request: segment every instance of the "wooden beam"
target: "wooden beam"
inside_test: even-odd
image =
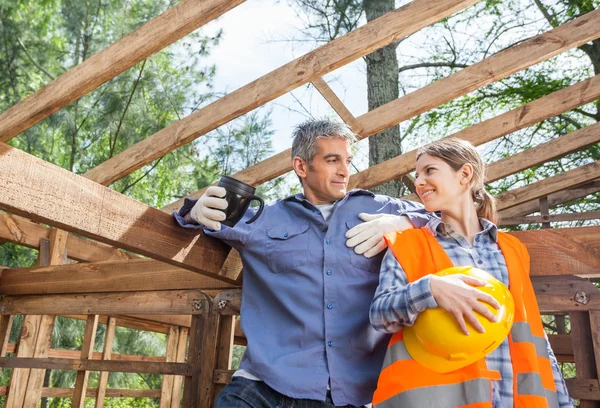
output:
[[[186,356],[187,346],[187,342],[189,335],[189,327],[180,327],[179,334],[176,357],[176,362],[185,362]],[[182,386],[183,386],[183,376],[175,376],[173,383],[173,388],[171,400],[171,408],[179,408],[180,406]]]
[[[0,357],[5,357],[8,349],[9,343],[10,332],[12,328],[14,316],[2,315],[0,318],[0,342],[1,340],[0,349]]]
[[[145,59],[243,2],[245,0],[206,0],[202,1],[184,0],[103,50],[65,73],[43,88],[0,115],[0,142],[5,142],[44,119]]]
[[[499,225],[505,226],[508,225],[531,224],[539,223],[562,222],[567,222],[600,219],[600,211],[590,211],[592,212],[576,213],[570,213],[539,216],[526,216],[507,218],[501,218]]]
[[[586,379],[572,378],[570,379],[565,379],[566,384],[571,398],[582,400],[600,400],[600,387],[598,379]],[[579,408],[584,408],[581,404]]]
[[[106,392],[105,397],[110,398],[159,398],[160,390],[153,390],[151,389],[147,390],[125,389],[107,389]],[[67,398],[71,398],[73,395],[74,389],[70,388],[44,388],[42,391],[42,397]],[[86,391],[86,397],[95,397],[99,389],[89,388]]]
[[[482,61],[371,111],[357,118],[363,130],[359,136],[367,137],[380,131],[468,93],[490,83],[501,79],[564,51],[578,46],[598,36],[600,24],[600,10],[596,10],[555,29],[520,43]],[[470,141],[476,145],[482,144],[600,98],[600,75],[556,92],[492,119],[459,132],[453,135]],[[388,160],[352,176],[350,180],[350,187],[370,188],[398,178],[414,169],[416,151],[411,151],[392,159]],[[262,184],[291,170],[290,148],[261,162],[237,173],[232,176],[252,185]],[[183,198],[164,207],[164,210],[171,211],[181,207]],[[198,198],[204,193],[205,189],[189,194],[188,198]]]
[[[82,348],[80,354],[83,361],[92,359],[93,352],[98,323],[98,315],[91,315],[88,316],[84,333]],[[72,403],[72,407],[79,408],[83,408],[84,406],[87,388],[89,373],[87,370],[79,370],[77,373]]]
[[[597,375],[600,379],[600,309],[595,310],[590,310],[589,313],[590,329],[590,333],[592,338],[592,342],[594,355],[594,359]]]
[[[230,249],[221,241],[208,238],[200,231],[181,228],[175,224],[171,216],[68,171],[4,144],[0,144],[0,207],[4,210],[86,236],[188,269],[223,280],[228,280],[218,275]]]
[[[54,358],[39,359],[35,358],[27,358],[12,357],[8,358],[0,358],[0,368],[16,368],[20,367],[32,369],[33,368],[39,368],[61,370],[74,370],[119,372],[123,372],[151,374],[164,374],[187,376],[191,375],[193,369],[191,365],[186,363],[148,362],[143,361],[139,362],[127,361],[105,360],[62,359]]]
[[[592,337],[598,333],[592,333],[589,318],[589,313],[583,312],[570,313],[571,333],[573,341],[575,362],[576,378],[581,379],[594,379],[598,380],[598,373],[596,369]],[[580,408],[596,408],[600,407],[600,399],[597,401],[593,401],[592,397],[588,395],[582,395],[580,402]],[[600,310],[600,307],[595,308]]]
[[[58,295],[6,296],[0,299],[0,314],[34,314],[49,313],[58,315],[67,314],[89,314],[116,315],[125,313],[140,314],[203,314],[209,309],[202,291],[194,290],[176,290],[172,291],[157,291],[135,292],[78,294]]]
[[[85,176],[103,185],[108,185],[183,145],[252,110],[312,80],[366,55],[379,48],[412,34],[477,2],[479,0],[447,0],[440,2],[433,0],[414,0],[406,5],[388,13],[369,23],[281,67],[214,102],[129,148],[86,173]]]
[[[325,80],[321,78],[316,78],[312,80],[312,84],[340,117],[355,133],[359,134],[362,130],[357,120],[329,86]]]
[[[170,408],[172,403],[173,383],[174,377],[165,375],[162,379],[160,398],[160,408]],[[166,359],[167,362],[172,362],[176,360],[179,334],[179,329],[175,326],[171,326],[167,336]]]
[[[559,362],[574,362],[573,345],[571,336],[566,334],[559,334],[555,335],[549,334],[548,337],[551,347],[556,357]]]
[[[600,141],[600,122],[558,137],[548,142],[536,146],[519,153],[490,164],[487,168],[486,177],[486,182],[489,183],[519,172],[551,160],[556,159],[592,145]]]
[[[500,211],[520,204],[535,199],[557,192],[569,187],[578,185],[599,177],[600,175],[600,162],[593,162],[580,167],[530,184],[526,186],[511,190],[505,192],[496,196],[497,208]]]
[[[111,292],[122,292],[154,290],[190,289],[209,290],[234,288],[233,285],[164,263],[145,259],[136,259],[125,261],[112,261],[45,267],[5,269],[0,276],[0,295],[18,295],[80,293]]]
[[[233,347],[236,316],[222,316],[220,324],[217,348],[217,357],[215,366],[215,370],[223,369],[226,370],[230,370],[231,368]],[[214,407],[215,403],[217,396],[225,386],[220,384],[214,384],[214,397],[212,403]]]
[[[595,180],[590,182],[552,194],[548,195],[548,202],[549,208],[582,198],[588,195],[596,193],[600,191],[600,180]],[[539,211],[539,202],[536,200],[531,200],[529,201],[499,212],[500,218],[509,218],[522,216]]]
[[[600,309],[600,292],[593,283],[588,280],[572,276],[532,276],[531,279],[535,292],[540,311],[542,313],[565,312],[580,312],[591,310]],[[581,295],[585,295],[585,301],[577,301]],[[574,348],[579,347],[574,341]]]
[[[531,276],[577,275],[583,275],[600,272],[600,227],[581,227],[579,228],[568,228],[525,231],[515,231],[510,233],[526,245],[531,258]]]
[[[119,354],[111,354],[111,360],[120,361],[134,361],[157,362],[165,362],[165,357]],[[53,358],[79,359],[81,356],[80,350],[51,349],[48,349],[48,357]],[[102,352],[95,352],[91,355],[93,360],[105,360]],[[16,344],[12,343],[9,343],[7,349],[8,352],[14,353],[16,350]]]
[[[112,317],[109,317],[106,330],[105,337],[104,347],[102,355],[102,360],[112,360],[112,351],[116,327],[116,318]],[[104,399],[107,395],[107,388],[109,372],[103,371],[99,373],[97,392],[94,396],[96,400],[95,403],[95,408],[104,408]],[[92,358],[94,357],[94,352]]]

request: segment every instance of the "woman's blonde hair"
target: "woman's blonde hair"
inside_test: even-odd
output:
[[[424,154],[439,158],[445,162],[456,171],[460,170],[464,164],[470,164],[473,168],[473,175],[470,185],[472,198],[476,206],[478,216],[485,218],[494,223],[497,221],[496,205],[494,197],[489,194],[485,189],[484,183],[485,177],[485,164],[476,149],[470,142],[457,138],[452,137],[439,140],[431,144],[422,147],[417,150],[417,160]]]

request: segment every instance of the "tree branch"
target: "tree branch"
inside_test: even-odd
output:
[[[151,166],[152,167],[148,170],[141,176],[133,182],[124,187],[119,193],[123,194],[128,190],[134,186],[144,178],[153,170],[155,169],[160,162],[164,157],[164,156],[155,161],[155,163]]]
[[[53,76],[36,61],[30,54],[28,50],[22,41],[18,36],[17,40],[20,45],[31,62],[41,71],[52,80],[56,78]]]
[[[127,101],[126,105],[122,114],[117,128],[114,137],[111,141],[109,157],[113,157],[114,152],[116,145],[117,139],[119,134],[126,114],[138,85],[141,79],[142,74],[147,60],[144,60],[142,64],[137,78],[135,82],[132,90]]]
[[[424,63],[413,64],[404,66],[399,68],[398,72],[400,73],[406,71],[414,69],[423,68],[441,67],[458,68],[465,68],[469,66],[468,64],[457,63],[453,62],[422,62]]]

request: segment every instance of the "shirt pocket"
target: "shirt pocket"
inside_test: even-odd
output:
[[[381,257],[375,256],[367,259],[364,255],[355,253],[354,248],[347,248],[347,250],[351,265],[359,269],[375,273],[379,273],[381,263],[376,260],[381,260]],[[356,221],[347,221],[346,224],[348,230],[363,222],[358,220]]]
[[[300,267],[306,264],[308,255],[308,235],[309,223],[303,224],[277,226],[267,229],[266,256],[270,271],[277,274],[286,272],[292,269]]]

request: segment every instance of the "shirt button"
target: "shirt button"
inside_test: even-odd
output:
[[[327,345],[331,347],[333,345],[332,341],[328,341],[327,344]]]
[[[331,241],[332,240],[328,239],[325,241],[327,245],[330,245],[331,243]]]
[[[332,271],[331,270],[327,270],[326,273],[328,275],[332,275]]]
[[[483,264],[483,261],[482,260],[478,260],[477,262],[479,265]]]
[[[284,236],[283,234],[284,238],[288,238],[289,234],[286,232],[285,234],[284,232]]]
[[[331,303],[327,305],[328,310],[329,309],[333,309],[333,303],[332,305]]]
[[[476,242],[479,242],[480,237],[478,236],[476,236],[475,239]]]

